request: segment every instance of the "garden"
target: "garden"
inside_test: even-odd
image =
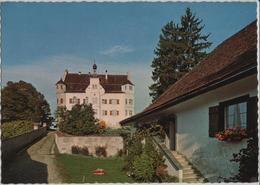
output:
[[[68,134],[77,136],[100,135],[106,136],[117,135],[121,136],[124,142],[124,146],[123,150],[119,150],[116,156],[108,157],[107,152],[108,148],[101,146],[96,147],[94,153],[90,151],[87,146],[79,146],[75,145],[71,147],[71,151],[72,155],[64,154],[58,154],[57,157],[59,162],[64,168],[73,183],[80,183],[103,182],[109,183],[116,182],[176,182],[177,179],[168,175],[162,154],[157,150],[155,145],[151,136],[155,133],[161,132],[159,127],[154,126],[147,128],[142,128],[138,129],[133,133],[130,128],[125,128],[115,129],[107,128],[104,121],[96,120],[94,117],[94,112],[91,105],[77,105],[73,106],[72,110],[60,109],[57,112],[59,123],[59,130]]]

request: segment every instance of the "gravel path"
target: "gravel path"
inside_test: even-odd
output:
[[[54,152],[55,143],[54,138],[54,133],[48,133],[46,136],[31,146],[25,151],[19,153],[13,161],[8,165],[7,169],[3,169],[2,174],[2,183],[63,183],[64,181],[57,164]]]

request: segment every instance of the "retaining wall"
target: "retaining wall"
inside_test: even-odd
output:
[[[85,147],[84,146],[88,147],[89,153],[95,156],[96,147],[106,147],[107,156],[113,156],[117,155],[119,151],[123,149],[123,138],[120,136],[58,136],[56,133],[55,137],[55,141],[58,149],[60,153],[64,153],[71,154],[71,147],[74,145],[81,147]]]
[[[2,162],[6,162],[11,160],[15,155],[16,153],[25,148],[34,142],[35,140],[40,138],[46,135],[47,133],[46,127],[43,127],[36,130],[34,130],[31,132],[20,135],[9,139],[3,140],[2,139],[1,146],[2,158]]]

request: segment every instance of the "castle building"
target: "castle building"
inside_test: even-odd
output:
[[[75,104],[92,104],[93,109],[95,113],[95,117],[100,120],[104,120],[108,127],[115,128],[120,127],[119,122],[130,116],[134,115],[134,87],[133,83],[129,79],[129,75],[113,75],[105,73],[106,74],[97,74],[97,65],[93,64],[93,73],[84,74],[80,73],[69,73],[68,70],[65,70],[64,74],[61,78],[56,84],[57,107],[65,107],[70,111]]]

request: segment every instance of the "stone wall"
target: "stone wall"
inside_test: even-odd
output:
[[[15,155],[18,152],[23,149],[27,147],[31,144],[36,140],[46,135],[47,133],[46,127],[43,127],[36,130],[34,130],[31,132],[20,135],[9,139],[3,140],[1,144],[2,160],[2,162],[6,162],[11,160]]]
[[[106,147],[107,156],[114,156],[118,154],[119,150],[123,150],[123,138],[120,136],[58,136],[56,133],[55,137],[55,141],[58,149],[60,153],[64,153],[71,154],[71,147],[74,145],[81,147],[85,147],[84,146],[88,147],[89,153],[95,156],[96,147]]]

